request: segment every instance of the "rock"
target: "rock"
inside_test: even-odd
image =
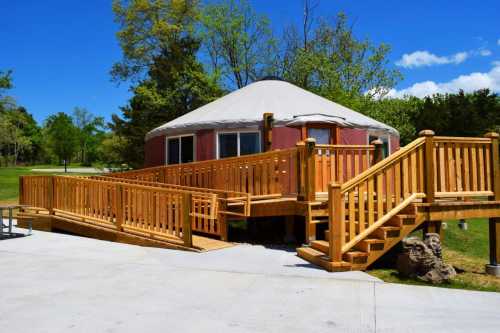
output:
[[[425,237],[424,241],[416,237],[411,237],[403,240],[403,252],[398,256],[397,265],[398,272],[403,276],[413,278],[417,278],[421,280],[435,284],[446,282],[453,278],[457,274],[452,266],[443,262],[442,257],[442,251],[439,234],[433,233],[427,233]]]

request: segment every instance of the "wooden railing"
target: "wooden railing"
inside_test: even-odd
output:
[[[293,148],[251,155],[216,160],[212,160],[167,166],[162,166],[112,174],[111,176],[153,182],[165,183],[196,188],[207,188],[251,194],[253,199],[285,195],[298,195],[300,200],[314,201],[316,192],[326,192],[328,183],[332,181],[346,181],[367,169],[372,163],[374,147],[369,145],[315,145],[313,140],[309,139]]]
[[[257,154],[216,160],[212,160],[151,168],[112,174],[113,177],[121,177],[179,185],[249,193],[253,196],[264,196],[280,194],[289,194],[296,193],[295,173],[297,154],[297,149],[293,148]]]
[[[239,197],[228,199],[223,191],[219,194],[214,193],[210,190],[204,191],[194,191],[190,188],[179,186],[173,186],[156,182],[149,182],[130,179],[106,177],[104,176],[91,176],[90,179],[106,182],[117,183],[132,184],[150,187],[156,187],[168,189],[181,193],[189,193],[191,198],[191,205],[192,209],[191,213],[192,219],[191,229],[195,231],[218,236],[226,240],[226,222],[225,217],[221,217],[220,212],[226,215],[231,213],[235,216],[238,212],[228,212],[220,210],[227,205],[227,201],[242,203],[238,206],[244,213],[246,205],[249,200],[245,197]],[[243,212],[238,214],[243,217]]]
[[[369,145],[315,145],[314,153],[315,159],[315,178],[316,192],[328,192],[328,184],[332,182],[339,183],[349,180],[369,168],[372,164],[374,147]]]
[[[220,234],[222,227],[215,217],[215,210],[217,206],[217,195],[213,193],[197,192],[120,182],[108,181],[79,177],[55,176],[22,176],[20,180],[20,203],[29,205],[48,210],[49,213],[65,218],[77,219],[86,223],[149,237],[182,243],[188,247],[192,246],[192,230],[197,230],[208,233]]]
[[[154,182],[144,181],[134,179],[122,178],[115,178],[108,176],[91,176],[87,178],[98,180],[141,185],[146,186],[166,188],[183,192],[188,192],[192,193],[192,207],[195,212],[193,216],[192,227],[193,231],[219,236],[223,240],[227,240],[227,217],[246,217],[250,216],[250,208],[251,202],[249,194],[240,192],[228,191],[191,187]]]
[[[33,208],[47,209],[52,206],[52,176],[21,176],[19,183],[19,200],[20,204],[29,203]]]
[[[180,185],[169,184],[151,181],[146,181],[134,179],[114,177],[103,175],[105,176],[91,176],[87,178],[92,179],[128,183],[149,186],[159,187],[199,193],[203,193],[214,194],[218,203],[214,209],[215,215],[221,214],[233,216],[244,217],[250,217],[251,195],[243,192],[229,191],[205,188],[184,186]]]
[[[342,255],[416,200],[423,199],[431,204],[436,198],[453,197],[480,197],[493,195],[491,180],[492,161],[491,150],[493,142],[491,138],[469,138],[435,137],[433,131],[422,131],[422,136],[389,157],[381,161],[352,179],[342,184],[329,184],[329,203],[330,257],[333,262],[342,261]]]
[[[435,197],[441,197],[454,196],[458,195],[465,196],[472,195],[476,196],[482,192],[485,196],[489,196],[493,195],[491,176],[492,172],[491,163],[491,139],[487,138],[464,138],[434,137],[435,152],[434,159]]]

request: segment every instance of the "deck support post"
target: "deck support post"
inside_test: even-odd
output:
[[[285,215],[285,233],[284,242],[287,243],[292,243],[296,242],[296,239],[294,233],[294,228],[295,216],[291,215],[287,215],[286,217]]]
[[[192,193],[186,193],[183,195],[182,210],[183,223],[182,234],[183,239],[185,247],[192,247],[192,227],[191,223],[192,221],[191,217],[192,205]]]
[[[383,160],[383,142],[379,139],[375,139],[377,140],[373,140],[370,144],[374,146],[374,151],[372,165],[374,165],[379,162]]]
[[[495,276],[500,276],[500,217],[489,218],[489,238],[490,260],[490,264],[486,266],[486,273]],[[491,139],[491,150],[492,175],[492,189],[494,193],[494,197],[492,199],[496,201],[500,201],[500,168],[499,145],[499,133],[490,132],[484,136]]]
[[[305,166],[304,170],[305,176],[304,180],[305,198],[306,201],[314,201],[316,196],[316,184],[315,180],[316,176],[316,172],[315,167],[316,167],[315,158],[315,150],[316,140],[313,138],[307,138],[305,141],[305,160],[304,158]]]
[[[425,138],[424,157],[424,164],[425,186],[425,192],[426,196],[424,200],[426,203],[430,203],[434,202],[435,194],[434,164],[434,137],[435,133],[431,130],[422,130],[418,135]]]
[[[443,240],[444,236],[444,230],[443,226],[442,221],[428,221],[424,223],[423,234],[425,239],[425,235],[429,233],[434,233],[439,234],[440,239]]]
[[[264,113],[263,116],[263,136],[264,150],[265,152],[273,150],[272,149],[272,129],[273,125],[274,117],[273,113]]]
[[[328,200],[329,222],[329,256],[331,262],[342,262],[342,250],[345,240],[345,225],[342,216],[343,212],[342,208],[343,202],[341,192],[341,185],[336,183],[328,185],[328,194],[329,202]]]

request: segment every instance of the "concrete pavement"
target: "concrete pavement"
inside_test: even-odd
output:
[[[329,332],[339,331],[380,332],[498,332],[500,325],[500,294],[390,284],[382,282],[361,272],[329,273],[315,268],[296,256],[294,252],[260,246],[245,245],[201,254],[126,245],[73,236],[36,231],[29,237],[0,241],[0,326],[2,332],[166,332],[178,330],[184,332]]]

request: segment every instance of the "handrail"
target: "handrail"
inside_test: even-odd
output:
[[[123,232],[138,233],[152,237],[161,237],[167,239],[174,239],[188,247],[192,247],[191,225],[196,213],[196,206],[191,206],[193,192],[135,184],[96,180],[82,177],[60,176],[22,176],[20,180],[20,197],[23,203],[47,209],[50,215],[56,215],[66,218],[70,217],[87,223],[110,228]],[[215,197],[215,194],[201,194]],[[43,201],[38,200],[41,196],[45,197]]]
[[[265,195],[276,194],[285,195],[297,193],[296,184],[296,161],[299,148],[292,148],[216,160],[210,160],[156,167],[111,174],[112,177],[129,178],[136,178],[178,185],[249,193],[253,195]]]
[[[487,138],[466,137],[460,137],[440,136],[434,136],[434,142],[445,142],[466,143],[491,143],[491,139]]]
[[[424,199],[428,203],[433,203],[435,198],[493,196],[494,192],[491,175],[493,157],[491,152],[492,138],[434,137],[433,131],[423,131],[420,137],[387,158],[379,162],[344,184],[330,184],[329,197],[330,260],[335,261],[342,260],[342,255],[383,225],[407,206],[419,199]]]
[[[214,206],[211,219],[215,219],[218,215],[220,213],[227,215],[239,216],[246,217],[250,216],[250,212],[251,198],[250,194],[243,192],[227,191],[207,188],[191,187],[156,182],[152,182],[132,179],[106,176],[83,176],[92,179],[98,179],[106,181],[111,181],[129,183],[133,183],[156,187],[175,189],[192,193],[195,195],[205,194],[210,195],[209,199],[219,201],[219,203]],[[236,208],[243,207],[242,211],[221,210],[220,208],[224,204],[221,202],[230,202],[240,205]],[[235,205],[230,206],[235,208]]]
[[[390,212],[386,214],[376,222],[352,239],[342,247],[342,253],[346,252],[377,229],[384,224],[417,199],[426,197],[424,193],[414,193],[407,198],[403,200],[400,204],[393,208]]]
[[[388,157],[382,160],[371,167],[362,173],[358,175],[350,180],[342,184],[342,193],[344,193],[352,188],[352,187],[377,173],[381,169],[386,166],[391,164],[404,156],[411,150],[416,148],[420,146],[425,142],[425,138],[418,138],[406,146],[400,149]]]

